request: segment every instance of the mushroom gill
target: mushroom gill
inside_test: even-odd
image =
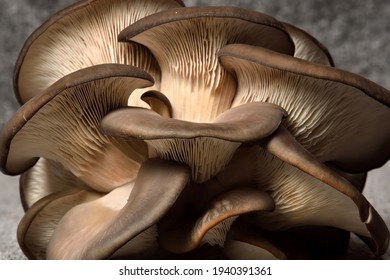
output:
[[[274,52],[263,48],[246,45],[230,45],[221,50],[220,55],[221,63],[237,76],[238,84],[237,94],[233,102],[233,107],[250,102],[268,102],[279,106],[286,110],[288,115],[283,124],[294,136],[300,144],[323,162],[329,162],[346,171],[357,173],[376,168],[384,164],[390,156],[390,127],[381,120],[390,119],[390,95],[387,90],[357,75],[341,70],[312,63]]]
[[[183,258],[188,257],[268,258],[274,259],[333,258],[346,250],[351,232],[361,237],[375,254],[380,255],[387,251],[390,234],[384,221],[362,193],[367,172],[384,164],[390,157],[390,128],[389,91],[360,76],[335,68],[331,55],[323,45],[303,30],[264,14],[235,7],[184,7],[181,0],[83,0],[53,15],[27,39],[16,64],[14,75],[15,94],[22,105],[6,125],[0,137],[0,169],[8,175],[21,175],[20,192],[25,214],[18,227],[18,243],[29,259]]]
[[[115,63],[132,65],[148,71],[158,83],[160,71],[155,61],[146,48],[136,44],[120,44],[117,40],[118,33],[127,26],[145,16],[167,9],[183,6],[183,3],[179,0],[82,0],[58,12],[45,21],[41,26],[34,31],[26,41],[19,55],[14,72],[14,88],[16,96],[20,102],[24,103],[34,96],[38,95],[49,86],[64,76],[80,69],[98,64]]]
[[[137,150],[130,144],[111,139],[100,132],[98,128],[102,117],[110,111],[127,105],[127,100],[133,90],[151,85],[153,80],[148,74],[137,68],[123,65],[110,64],[108,65],[97,65],[74,72],[56,82],[43,93],[21,107],[7,124],[0,139],[1,147],[1,166],[7,173],[16,174],[23,172],[34,165],[38,158],[42,157],[60,162],[64,167],[89,185],[99,190],[104,190],[119,186],[136,177],[138,168],[147,155],[142,143],[135,143]]]
[[[217,116],[229,108],[235,93],[235,82],[232,76],[218,63],[217,52],[225,45],[231,43],[243,43],[261,46],[280,52],[288,54],[293,54],[293,46],[282,24],[271,17],[260,13],[232,7],[191,7],[189,8],[178,8],[165,11],[148,16],[136,22],[125,29],[119,34],[119,40],[137,42],[147,47],[155,56],[162,71],[161,90],[171,102],[173,107],[173,118],[198,122],[210,122]],[[202,108],[201,114],[196,108]]]

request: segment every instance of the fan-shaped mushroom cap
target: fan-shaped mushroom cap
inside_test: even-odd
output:
[[[309,162],[304,158],[281,156],[281,152],[276,152],[276,156],[280,156],[282,160],[258,146],[241,146],[237,151],[227,166],[211,180],[205,182],[202,189],[207,189],[210,195],[217,194],[220,189],[228,190],[247,186],[256,188],[269,194],[275,202],[275,210],[271,212],[253,212],[245,225],[252,225],[253,227],[271,231],[284,230],[301,226],[313,225],[320,226],[330,226],[354,232],[368,237],[370,246],[375,253],[381,254],[386,250],[389,239],[389,233],[385,224],[378,214],[357,189],[335,172],[330,172],[324,165],[312,157]],[[300,153],[301,148],[297,146],[291,147],[285,145],[277,149],[285,154]],[[273,134],[270,141],[271,145],[276,145],[273,141],[281,138]],[[264,146],[274,152],[276,147]],[[204,201],[199,198],[199,203],[204,205]],[[297,159],[301,163],[296,165]]]
[[[162,73],[161,90],[172,103],[173,111],[173,118],[199,122],[208,122],[229,108],[235,94],[236,87],[234,78],[220,66],[216,55],[220,48],[227,44],[237,42],[262,46],[283,53],[293,55],[294,47],[288,34],[281,23],[269,16],[260,13],[232,7],[191,7],[173,9],[145,17],[122,31],[119,36],[119,41],[133,41],[146,46],[155,56],[161,68]]]
[[[306,149],[323,162],[329,162],[344,170],[357,173],[381,166],[390,158],[390,122],[383,121],[390,119],[390,92],[380,86],[357,75],[345,71],[308,62],[281,54],[262,48],[245,45],[230,45],[221,50],[219,56],[223,66],[236,74],[238,81],[237,94],[233,103],[233,107],[245,103],[259,101],[273,103],[285,109],[289,115],[283,123],[286,127]]]
[[[109,113],[102,121],[101,125],[103,132],[110,136],[120,137],[126,140],[135,139],[145,140],[159,157],[170,159],[188,164],[192,170],[192,179],[196,182],[203,182],[209,179],[221,170],[229,161],[231,157],[242,142],[256,141],[265,138],[274,132],[278,127],[285,115],[285,111],[279,107],[269,103],[251,103],[228,110],[220,115],[211,123],[197,123],[163,117],[152,110],[141,108],[126,108]]]
[[[63,166],[90,186],[98,190],[106,190],[118,186],[135,178],[140,164],[146,157],[146,147],[141,143],[125,143],[108,137],[100,132],[99,125],[103,116],[114,109],[126,106],[128,98],[134,89],[150,86],[153,80],[148,74],[138,68],[122,65],[110,64],[94,66],[77,71],[61,79],[43,93],[21,107],[6,125],[0,139],[1,167],[6,174],[20,174],[32,166],[40,156],[60,162]]]
[[[16,64],[14,75],[14,87],[15,93],[20,102],[23,103],[44,90],[59,79],[79,69],[99,64],[112,63],[118,63],[127,64],[139,67],[153,75],[158,83],[159,77],[159,69],[149,51],[137,44],[118,44],[117,36],[121,30],[130,24],[147,15],[171,8],[183,6],[182,1],[176,0],[83,0],[62,10],[51,17],[34,32],[26,41],[21,51]]]

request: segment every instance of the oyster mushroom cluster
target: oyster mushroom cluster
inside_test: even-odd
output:
[[[179,0],[84,0],[72,5],[49,18],[25,42],[16,64],[14,76],[14,89],[21,106],[3,129],[0,141],[1,169],[7,175],[21,175],[20,192],[25,214],[19,225],[17,234],[20,247],[29,259],[175,258],[224,258],[243,259],[266,258],[330,258],[346,252],[351,232],[361,237],[376,255],[386,252],[389,241],[389,232],[384,221],[362,194],[367,171],[382,166],[390,157],[390,92],[365,78],[336,68],[326,48],[306,32],[261,13],[236,7],[187,7]]]

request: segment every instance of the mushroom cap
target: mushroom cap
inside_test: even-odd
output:
[[[334,66],[333,58],[326,47],[320,42],[315,38],[309,34],[305,31],[293,25],[286,23],[283,24],[290,35],[294,43],[295,47],[294,57],[298,58],[315,63],[331,66]]]
[[[236,42],[262,46],[283,53],[292,55],[294,51],[294,46],[282,23],[271,17],[263,14],[235,7],[191,7],[187,8],[177,8],[157,13],[146,17],[129,26],[119,34],[119,40],[125,42],[130,41],[139,43],[147,47],[154,55],[161,69],[162,76],[160,91],[164,93],[170,101],[173,109],[172,118],[196,122],[209,122],[226,110],[230,108],[236,87],[235,79],[220,66],[216,54],[221,48],[227,44]]]
[[[215,119],[213,123],[197,123],[163,117],[154,111],[142,108],[134,108],[130,107],[115,111],[104,117],[101,124],[102,131],[108,135],[128,141],[134,139],[144,140],[150,146],[150,156],[154,154],[159,157],[186,163],[191,167],[193,180],[197,182],[203,182],[209,179],[221,170],[227,164],[237,148],[244,142],[257,141],[270,135],[277,129],[285,115],[284,110],[277,106],[266,103],[250,103],[226,111]]]
[[[312,63],[274,52],[263,48],[246,45],[238,44],[226,46],[219,54],[220,59],[223,66],[237,75],[238,83],[237,94],[233,103],[233,107],[245,103],[251,102],[264,101],[278,105],[287,111],[288,117],[284,120],[284,124],[304,147],[323,162],[328,162],[343,170],[355,173],[360,173],[381,166],[390,158],[390,123],[382,121],[390,118],[390,92],[378,85],[360,76],[338,69]]]
[[[105,63],[119,63],[133,65],[141,68],[152,74],[157,82],[159,78],[159,70],[153,57],[144,47],[134,44],[119,44],[116,39],[120,31],[128,25],[149,14],[170,8],[184,6],[181,0],[114,0],[82,0],[58,12],[52,16],[31,34],[24,44],[21,50],[15,66],[13,82],[16,96],[21,104],[38,94],[62,77],[82,68]]]
[[[40,95],[23,105],[14,115],[6,125],[1,135],[0,142],[1,167],[3,172],[9,174],[20,174],[33,166],[39,157],[45,157],[59,162],[68,170],[92,187],[103,189],[115,185],[120,185],[135,176],[140,164],[146,156],[146,147],[141,142],[121,143],[102,134],[99,129],[100,122],[104,115],[114,109],[126,106],[128,98],[134,89],[152,85],[153,81],[152,77],[140,69],[131,66],[112,64],[105,65],[103,64],[79,70],[59,80]]]
[[[365,237],[364,240],[377,255],[383,254],[386,250],[388,246],[390,238],[389,231],[384,221],[372,206],[356,187],[350,183],[356,180],[359,184],[361,179],[357,178],[349,178],[330,168],[324,164],[302,147],[298,141],[281,125],[276,133],[264,144],[264,148],[274,156],[280,159],[291,167],[281,165],[283,173],[295,172],[299,170],[305,172],[288,175],[291,181],[295,181],[293,185],[289,184],[277,188],[281,191],[280,198],[287,201],[285,210],[292,213],[293,217],[290,222],[297,223],[301,219],[306,219],[306,224],[325,225],[338,227],[355,233]],[[278,218],[272,218],[273,222],[278,223]],[[291,191],[287,190],[295,185]],[[270,221],[268,216],[266,223]],[[308,197],[303,199],[304,194]],[[334,212],[335,208],[339,211]],[[296,204],[304,206],[302,207],[296,205]],[[287,217],[281,217],[282,220]],[[288,195],[284,195],[287,191]],[[290,202],[288,198],[292,198]],[[343,215],[339,215],[340,211]]]
[[[135,138],[144,140],[176,138],[183,139],[189,139],[203,137],[208,137],[235,142],[251,142],[260,140],[272,134],[279,126],[286,114],[286,112],[280,107],[269,103],[255,102],[239,106],[226,111],[220,115],[211,123],[199,123],[186,121],[163,117],[154,111],[143,108],[131,107],[116,110],[106,115],[101,122],[101,127],[104,133],[111,136],[120,137],[127,139]]]

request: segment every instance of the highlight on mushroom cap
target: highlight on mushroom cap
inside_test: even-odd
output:
[[[362,193],[367,172],[386,163],[390,157],[390,105],[390,91],[358,75],[336,68],[330,53],[323,44],[300,28],[281,22],[269,15],[236,7],[187,7],[179,0],[95,0],[78,2],[52,16],[25,41],[15,67],[14,89],[21,106],[5,126],[0,136],[0,166],[3,174],[20,175],[20,197],[25,212],[17,231],[18,243],[29,259],[150,259],[211,257],[237,259],[335,259],[347,251],[351,234],[358,235],[377,256],[383,255],[388,248],[390,235],[386,223]]]

